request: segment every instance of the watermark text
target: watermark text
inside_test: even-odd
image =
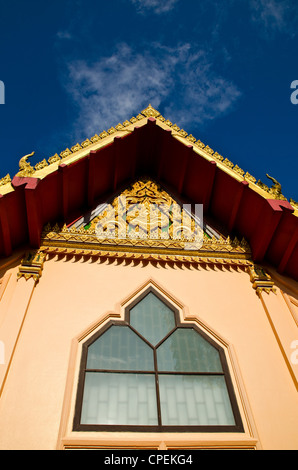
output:
[[[4,82],[0,80],[0,104],[5,104],[5,87]]]
[[[178,240],[182,241],[186,250],[197,250],[203,245],[203,204],[195,204],[195,210],[193,213],[191,205],[185,203],[181,208],[179,204],[172,203],[171,205],[165,204],[147,203],[127,204],[125,196],[119,196],[115,207],[109,206],[107,217],[100,220],[95,229],[96,234],[99,239],[111,238],[126,239],[165,239]]]
[[[298,104],[298,80],[293,80],[291,84],[291,88],[295,90],[291,93],[291,95],[290,100],[291,98],[291,103],[295,105]]]

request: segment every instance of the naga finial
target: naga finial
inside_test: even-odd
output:
[[[18,176],[27,176],[34,172],[34,169],[27,160],[32,156],[33,156],[35,152],[33,150],[33,152],[22,157],[19,162],[19,170]]]
[[[27,161],[29,157],[33,156],[35,152],[33,150],[33,152],[29,154],[22,157],[19,162],[19,166],[20,170],[22,170],[29,167],[27,166],[31,164],[28,162]]]
[[[270,189],[270,192],[276,196],[278,197],[279,196],[282,194],[281,191],[281,185],[276,179],[272,177],[267,174],[266,173],[267,178],[271,180],[274,183]]]

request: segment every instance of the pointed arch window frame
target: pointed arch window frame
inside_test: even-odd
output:
[[[195,322],[191,321],[181,322],[179,310],[167,299],[166,295],[162,294],[153,286],[149,286],[131,302],[124,308],[124,320],[110,320],[82,344],[82,348],[73,423],[73,431],[98,432],[163,432],[224,433],[243,433],[244,429],[238,404],[225,353],[224,348],[198,326]],[[157,409],[158,425],[104,424],[82,424],[81,420],[84,392],[84,387],[86,372],[93,370],[87,368],[88,350],[89,346],[113,326],[120,326],[129,327],[140,338],[154,350],[154,371],[135,370],[125,372],[137,374],[149,373],[154,374],[155,378],[157,401]],[[202,376],[224,376],[227,391],[235,424],[227,425],[165,425],[161,424],[161,409],[159,393],[158,375],[166,373],[163,371],[158,371],[157,362],[157,348],[178,329],[193,329],[212,346],[218,351],[222,368],[222,372],[197,372],[195,375]],[[130,325],[130,310],[145,298],[151,291],[157,298],[173,311],[175,322],[175,327],[167,334],[154,346],[135,329]],[[171,375],[181,375],[185,376],[189,374],[194,375],[192,372],[179,372],[173,371]],[[121,369],[109,370],[110,373],[123,373]]]

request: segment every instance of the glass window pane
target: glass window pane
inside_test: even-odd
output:
[[[222,368],[218,350],[193,329],[189,328],[178,328],[157,348],[157,362],[159,371],[193,372],[222,372]]]
[[[117,425],[158,425],[157,413],[155,379],[153,374],[108,373],[90,372],[86,372],[81,422],[82,424]]]
[[[167,425],[234,425],[235,423],[226,386],[224,376],[216,376],[174,375],[159,375],[162,424]]]
[[[131,370],[154,370],[153,351],[149,345],[148,345],[128,327],[122,326],[117,326],[113,325],[102,335],[89,346],[88,351],[87,369]]]
[[[151,292],[140,301],[137,305],[130,310],[130,324],[143,336],[152,344],[155,346],[159,341],[175,327],[175,323],[174,312]]]

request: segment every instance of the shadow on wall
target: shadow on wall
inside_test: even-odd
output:
[[[247,266],[228,264],[222,265],[221,263],[209,262],[206,258],[206,263],[202,262],[198,263],[189,261],[190,262],[183,261],[179,262],[175,261],[136,259],[123,256],[123,258],[118,258],[112,255],[85,255],[81,254],[59,253],[58,255],[54,253],[48,253],[48,260],[54,260],[55,262],[59,262],[63,260],[63,262],[83,263],[113,264],[127,266],[136,266],[145,267],[149,264],[157,268],[165,268],[185,270],[210,271],[233,272],[247,272]]]

